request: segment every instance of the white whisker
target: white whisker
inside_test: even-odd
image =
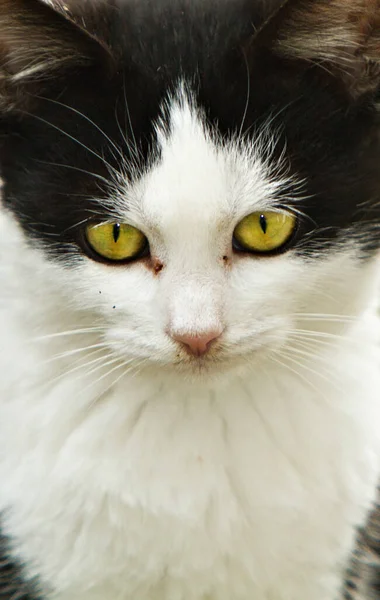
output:
[[[336,382],[331,379],[320,372],[312,368],[303,362],[297,360],[289,356],[289,352],[285,352],[280,350],[276,350],[276,353],[281,356],[286,360],[284,361],[289,361],[294,364],[307,371],[313,375],[325,381],[334,387],[338,392],[342,393],[343,391],[341,387],[337,386]],[[317,391],[320,393],[320,390]]]
[[[316,359],[321,357],[317,357],[314,352],[303,350],[294,346],[290,346],[286,348],[287,353],[293,354],[292,353],[304,358],[315,364]],[[336,373],[327,368],[326,369],[327,365],[323,364],[323,361],[318,360],[318,366],[322,371],[316,371],[319,375],[321,372],[326,374],[326,376],[330,376],[332,378],[331,381],[335,378],[336,380]],[[309,369],[305,361],[304,367]]]
[[[302,329],[292,329],[291,332],[306,337],[324,338],[328,339],[339,340],[345,339],[345,336],[344,336],[340,334],[335,334],[330,332],[318,331]]]
[[[338,314],[320,313],[294,313],[289,316],[299,319],[312,320],[332,321],[337,322],[354,323],[358,321],[359,317],[355,316]]]
[[[117,362],[119,363],[104,374],[81,390],[81,394],[82,393],[93,386],[97,385],[101,381],[108,377],[114,372],[123,367],[125,368],[125,371],[104,390],[94,399],[91,402],[88,409],[90,409],[103,397],[113,388],[122,377],[129,373],[134,367],[128,367],[129,364],[136,362],[134,358],[127,361],[122,361],[119,357],[116,360],[110,361],[102,367],[111,365]],[[140,361],[142,363],[146,361]]]
[[[104,361],[105,356],[102,356],[92,360],[76,366],[68,370],[64,370],[58,375],[52,379],[49,380],[45,385],[50,388],[54,386],[58,382],[69,375],[78,371],[85,369],[91,365],[99,363],[100,361]],[[87,376],[94,371],[88,371],[90,372],[80,373],[79,377],[74,378],[73,380],[76,381],[83,375]],[[100,365],[99,368],[100,368],[105,365]]]
[[[136,137],[134,131],[131,118],[128,102],[126,94],[125,78],[123,75],[123,88],[125,107],[126,112],[128,120],[129,126],[134,144],[134,150],[135,158],[137,159],[139,158],[139,154]]]
[[[39,342],[62,337],[78,335],[97,333],[104,333],[104,327],[90,327],[88,328],[77,329],[64,331],[37,337],[28,341],[31,343]]]
[[[53,166],[65,168],[83,173],[98,179],[107,185],[107,187],[111,186],[111,183],[104,177],[100,175],[75,166],[59,163],[43,161],[37,161],[43,164],[50,166]],[[80,196],[83,197],[83,195]]]
[[[100,160],[106,166],[110,173],[113,173],[117,178],[121,174],[107,161],[102,156],[82,142],[67,132],[56,125],[37,115],[24,111],[24,115],[25,114],[40,121],[53,128],[82,147],[88,152]]]
[[[287,338],[291,343],[295,343],[299,346],[314,351],[318,351],[321,349],[326,349],[330,350],[332,349],[336,349],[337,345],[337,340],[326,340],[317,338],[309,337],[301,337],[297,334],[293,334],[289,333]]]
[[[248,110],[250,98],[250,90],[251,82],[250,71],[248,61],[245,53],[243,50],[243,54],[246,68],[247,76],[247,95],[244,112],[243,115],[238,137],[241,138],[244,127],[244,126],[246,119]]]
[[[88,122],[101,133],[104,137],[110,144],[122,159],[124,156],[121,150],[114,142],[105,132],[102,128],[98,126],[95,122],[86,115],[73,107],[55,100],[46,97],[36,96],[41,99],[52,103],[67,109],[79,115]]]
[[[327,398],[321,391],[321,390],[302,374],[298,371],[286,363],[280,360],[277,356],[283,356],[282,354],[274,351],[271,355],[271,360],[272,360],[291,373],[306,384],[309,388],[315,392],[317,396],[323,398],[327,403]],[[302,365],[300,365],[302,369]]]
[[[53,356],[48,359],[42,363],[40,363],[40,366],[50,364],[54,362],[66,359],[72,357],[76,357],[76,355],[86,352],[90,350],[94,350],[98,353],[102,352],[108,348],[108,344],[104,342],[100,343],[70,350]],[[93,352],[88,354],[91,355],[95,353]]]
[[[90,410],[113,389],[121,379],[131,372],[132,367],[128,368],[128,364],[134,360],[129,361],[124,361],[118,368],[125,367],[125,371],[122,372],[116,379],[112,381],[110,385],[104,390],[94,399],[91,402],[88,408]],[[113,372],[117,370],[114,368],[109,371],[106,375],[110,375]]]

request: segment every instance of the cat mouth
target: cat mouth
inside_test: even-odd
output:
[[[178,353],[175,362],[174,360],[174,365],[181,368],[181,367],[195,369],[204,370],[213,367],[217,367],[227,362],[227,359],[216,353],[212,355],[192,356],[180,354]]]
[[[245,344],[227,344],[219,341],[207,352],[201,355],[194,355],[180,349],[177,352],[175,358],[171,364],[176,370],[193,374],[198,374],[203,376],[207,374],[213,375],[217,374],[222,375],[238,369],[244,370],[253,366],[257,362],[264,358],[268,358],[271,354],[284,344],[284,339],[273,338],[270,334],[266,339],[261,338],[260,342],[256,342],[255,347],[251,343],[248,349]]]
[[[237,367],[241,367],[245,364],[247,364],[244,355],[237,354],[233,355],[221,348],[216,348],[208,353],[198,356],[189,355],[186,353],[178,352],[175,361],[171,364],[177,371],[201,376],[208,375],[222,375],[229,372]]]

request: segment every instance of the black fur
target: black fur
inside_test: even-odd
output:
[[[43,600],[43,597],[39,593],[35,584],[27,581],[24,576],[23,569],[11,555],[8,540],[1,532],[0,526],[0,600]]]
[[[153,123],[160,114],[162,102],[182,78],[187,82],[209,123],[224,138],[240,130],[246,104],[249,72],[249,100],[242,131],[253,139],[262,125],[274,115],[273,131],[278,133],[278,152],[282,151],[286,140],[290,171],[305,180],[304,201],[297,205],[307,216],[296,240],[296,250],[306,255],[312,255],[349,238],[359,238],[364,254],[379,249],[380,187],[378,172],[380,161],[380,115],[372,95],[365,95],[353,101],[340,81],[325,68],[298,60],[285,59],[272,49],[276,42],[264,30],[255,38],[254,34],[280,5],[280,1],[224,0],[167,0],[159,2],[130,0],[126,2],[100,2],[98,20],[93,5],[87,1],[79,5],[78,24],[87,23],[90,33],[87,63],[74,65],[46,78],[11,87],[18,96],[13,109],[0,112],[1,164],[5,184],[4,203],[16,214],[31,238],[43,239],[51,253],[78,256],[78,225],[96,211],[103,218],[109,211],[93,199],[108,195],[107,185],[99,178],[109,179],[109,172],[96,153],[117,168],[117,161],[107,140],[86,118],[92,120],[130,158],[129,150],[119,131],[118,121],[132,146],[135,135],[142,165],[149,161],[154,142]],[[102,40],[101,49],[112,54],[112,60],[103,61],[93,52],[94,39]],[[33,7],[39,0],[15,0],[16,4]],[[91,5],[91,16],[85,21],[86,5]],[[0,10],[7,10],[7,0],[0,0]]]
[[[375,507],[370,516],[367,525],[359,533],[357,546],[355,551],[344,594],[344,600],[379,600],[380,596],[380,503],[378,502]],[[380,502],[380,494],[378,499]]]

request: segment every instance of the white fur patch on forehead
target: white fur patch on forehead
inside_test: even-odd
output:
[[[175,95],[168,97],[163,108],[164,116],[156,123],[157,149],[157,158],[147,173],[134,184],[126,183],[120,186],[116,201],[119,218],[125,218],[128,207],[128,218],[136,219],[136,224],[160,231],[174,231],[177,241],[180,229],[186,237],[186,232],[195,228],[198,236],[222,229],[227,223],[230,228],[246,215],[257,210],[275,209],[301,196],[302,182],[289,174],[289,164],[285,156],[285,150],[278,152],[279,136],[270,121],[250,139],[237,136],[224,139],[207,125],[206,119],[185,84],[181,82]]]
[[[144,206],[144,210],[149,218],[156,223],[166,224],[179,216],[190,224],[198,220],[201,213],[204,220],[219,213],[220,217],[226,216],[230,211],[230,188],[232,183],[229,178],[225,163],[225,157],[207,131],[201,114],[196,108],[191,98],[182,86],[176,97],[168,98],[165,109],[170,116],[168,123],[161,119],[156,126],[157,140],[159,148],[160,160],[148,177]]]

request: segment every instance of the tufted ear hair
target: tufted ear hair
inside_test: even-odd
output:
[[[0,109],[8,108],[22,98],[24,88],[34,82],[40,82],[68,68],[89,65],[106,57],[110,58],[111,53],[105,43],[97,38],[96,34],[87,30],[71,17],[63,2],[49,3],[38,0],[0,0]]]
[[[319,65],[341,80],[351,97],[358,98],[364,94],[376,92],[380,86],[380,0],[288,0],[282,2],[278,9],[256,35],[257,42],[268,40],[269,35],[276,54],[289,59],[303,61]]]

